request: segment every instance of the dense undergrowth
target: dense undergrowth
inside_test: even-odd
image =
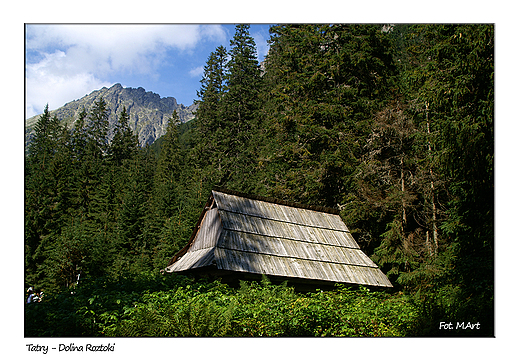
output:
[[[74,289],[46,296],[41,303],[25,305],[25,337],[182,337],[275,337],[279,336],[292,337],[383,337],[426,336],[433,335],[426,319],[432,315],[418,300],[401,292],[391,293],[370,290],[364,287],[354,288],[339,286],[333,290],[299,293],[285,284],[273,285],[266,278],[260,282],[242,282],[239,288],[232,288],[217,281],[194,280],[181,276],[141,274],[112,280],[100,278],[85,281]]]

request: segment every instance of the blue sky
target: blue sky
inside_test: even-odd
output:
[[[46,104],[53,110],[104,86],[109,87],[117,82],[126,87],[142,87],[163,97],[174,96],[180,104],[189,105],[197,98],[196,93],[200,88],[200,81],[204,66],[210,54],[217,46],[222,45],[229,49],[229,42],[235,32],[235,24],[134,24],[130,25],[74,24],[27,24],[25,30],[25,81],[26,118],[41,113]],[[263,60],[267,52],[267,41],[269,37],[269,24],[252,24],[250,30],[257,46],[259,60]]]

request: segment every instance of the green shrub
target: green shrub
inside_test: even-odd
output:
[[[57,294],[47,296],[44,302],[25,306],[25,336],[30,337],[42,336],[49,337],[107,336],[118,337],[221,337],[225,336],[238,337],[393,337],[416,335],[422,305],[402,293],[392,294],[360,288],[337,287],[334,291],[318,291],[305,294],[296,292],[285,284],[273,285],[265,278],[260,282],[241,282],[240,288],[234,289],[219,282],[194,281],[185,277],[140,274],[121,277],[117,279],[97,279],[87,280],[73,291],[67,290]]]

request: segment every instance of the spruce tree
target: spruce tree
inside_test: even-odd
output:
[[[148,232],[152,238],[157,238],[161,231],[161,229],[167,219],[173,216],[175,212],[176,198],[175,190],[178,180],[180,161],[178,138],[178,125],[179,119],[175,110],[168,121],[166,134],[163,136],[159,155],[153,181],[153,192],[150,207],[151,214],[147,224]]]
[[[116,240],[120,254],[113,268],[125,268],[130,271],[151,270],[152,261],[157,241],[157,236],[160,231],[162,224],[158,218],[155,203],[155,183],[154,178],[157,167],[157,159],[150,146],[146,145],[138,151],[137,156],[129,162],[125,172],[124,182],[120,197],[121,202],[118,208],[118,212],[116,228],[117,233]]]
[[[157,168],[154,179],[155,199],[158,214],[164,219],[172,216],[175,202],[175,194],[174,190],[179,178],[181,160],[180,147],[178,141],[179,137],[178,126],[180,121],[176,111],[174,111],[168,122],[166,133],[163,140],[157,164]]]
[[[325,25],[304,24],[300,25],[279,25],[271,28],[270,50],[266,60],[266,105],[263,115],[267,121],[265,158],[266,167],[270,169],[264,183],[268,192],[277,197],[291,199],[310,204],[333,206],[345,203],[347,193],[351,190],[351,178],[362,152],[363,139],[367,136],[371,117],[384,104],[386,80],[393,73],[392,60],[388,53],[388,39],[376,25]]]
[[[175,252],[181,248],[186,236],[183,232],[187,229],[184,219],[186,203],[182,196],[183,181],[180,174],[184,163],[184,154],[179,143],[179,117],[175,110],[168,122],[166,134],[163,139],[154,177],[153,194],[151,200],[151,214],[147,222],[147,233],[152,241],[154,250],[153,256],[155,267],[163,267]]]
[[[77,190],[81,193],[80,199],[84,206],[84,210],[88,213],[90,205],[107,169],[107,165],[105,160],[108,150],[108,117],[109,111],[106,102],[101,98],[95,102],[88,115],[88,121],[85,126],[86,140],[84,157],[80,163],[78,171],[80,175],[78,179],[80,186]]]
[[[74,160],[78,162],[82,162],[86,153],[86,147],[88,138],[87,129],[87,125],[86,123],[88,114],[84,107],[83,107],[81,111],[79,112],[78,117],[75,121],[71,131],[71,150],[73,153]]]
[[[88,116],[89,123],[87,125],[87,132],[89,141],[87,144],[91,156],[95,158],[101,158],[107,154],[109,142],[108,139],[108,134],[109,120],[108,122],[109,112],[108,106],[103,98],[99,98],[94,104]]]
[[[197,91],[197,96],[201,99],[197,102],[199,105],[196,115],[199,123],[200,131],[206,136],[211,137],[213,133],[222,127],[222,118],[221,114],[222,100],[226,86],[226,77],[227,69],[226,65],[227,59],[227,51],[223,46],[219,46],[215,51],[210,54],[204,68],[204,73],[201,81],[201,86],[199,91]]]
[[[409,77],[415,81],[414,94],[418,103],[427,104],[430,125],[433,133],[434,155],[438,161],[438,172],[444,176],[449,189],[450,199],[447,205],[447,217],[440,227],[450,239],[450,247],[456,253],[452,263],[451,282],[461,285],[459,317],[486,319],[487,333],[492,332],[493,317],[494,199],[494,26],[487,24],[463,25],[418,25],[414,30],[422,35],[425,46],[419,48],[424,60],[420,69]]]
[[[115,125],[113,137],[109,147],[109,152],[111,160],[117,166],[121,166],[125,160],[131,159],[137,154],[138,146],[138,139],[129,126],[129,115],[126,110],[126,107],[124,106]]]
[[[230,42],[230,58],[227,64],[228,70],[226,78],[227,82],[223,105],[224,115],[224,121],[231,137],[228,142],[223,165],[227,172],[227,177],[222,180],[223,185],[244,191],[250,191],[254,187],[255,171],[255,160],[257,156],[258,138],[255,136],[259,129],[259,121],[258,112],[260,104],[260,94],[262,87],[262,83],[257,55],[256,45],[253,38],[249,33],[250,26],[246,24],[240,24],[236,26],[234,37]]]
[[[227,53],[224,47],[220,46],[208,59],[198,95],[200,99],[197,114],[197,135],[199,139],[199,145],[191,153],[191,159],[204,159],[197,162],[200,167],[204,182],[210,188],[214,185],[245,191],[250,191],[256,187],[256,159],[260,140],[256,135],[260,128],[258,112],[260,108],[260,94],[262,90],[262,82],[255,43],[249,32],[250,25],[245,24],[236,25],[236,32],[230,43],[230,51]]]
[[[67,192],[68,168],[69,160],[66,153],[67,132],[60,124],[56,116],[51,116],[47,105],[35,126],[34,135],[28,148],[25,170],[25,246],[26,280],[31,283],[44,282],[45,271],[41,266],[45,256],[45,251],[54,241],[64,221],[64,216],[69,206],[69,196]]]
[[[198,102],[198,108],[196,114],[196,126],[197,141],[193,150],[193,158],[197,165],[202,169],[206,169],[205,175],[207,183],[214,183],[218,184],[224,172],[223,165],[231,135],[223,117],[223,99],[226,87],[227,59],[227,54],[226,50],[223,46],[219,46],[216,51],[211,53],[204,68],[204,74],[201,80],[201,87],[197,94],[200,99]]]
[[[258,63],[256,45],[253,38],[249,33],[250,26],[247,24],[240,24],[236,26],[234,38],[230,41],[230,58],[227,65],[228,69],[227,78],[227,92],[225,97],[226,113],[228,120],[233,122],[238,135],[242,134],[254,129],[255,118],[259,103],[258,95],[261,90],[260,68]]]

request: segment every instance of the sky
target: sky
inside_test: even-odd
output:
[[[98,89],[119,83],[124,87],[143,88],[158,94],[162,97],[175,97],[178,103],[189,106],[197,97],[204,66],[211,52],[221,45],[229,49],[229,43],[235,32],[235,24],[66,24],[25,24],[25,102],[26,118],[42,113],[47,103],[50,110],[57,109],[66,103],[80,98]],[[255,40],[260,62],[264,59],[268,48],[269,24],[251,24],[250,34]]]

